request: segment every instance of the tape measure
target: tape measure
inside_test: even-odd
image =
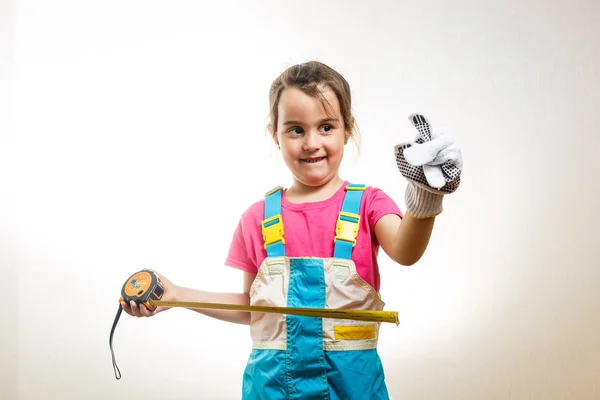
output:
[[[143,305],[151,311],[155,310],[157,306],[180,307],[202,309],[215,309],[287,314],[311,317],[354,320],[377,322],[386,322],[399,324],[398,313],[393,311],[336,309],[279,307],[199,302],[165,301],[161,300],[164,293],[164,285],[156,273],[150,270],[142,270],[130,276],[121,289],[121,297],[118,302],[125,301],[128,305],[132,301],[139,305]],[[122,312],[122,308],[120,304],[111,330],[109,342],[116,379],[120,379],[121,374],[116,364],[112,343],[116,326]]]
[[[120,379],[121,374],[116,362],[112,343],[115,329],[123,309],[120,304],[123,300],[129,305],[133,300],[138,306],[143,305],[151,311],[155,310],[157,306],[152,301],[161,299],[164,293],[164,285],[155,272],[150,270],[142,270],[130,276],[123,285],[121,291],[121,297],[119,300],[119,307],[110,333],[109,342],[116,379]]]
[[[130,276],[123,286],[121,292],[121,297],[119,301],[124,301],[129,304],[132,300],[139,305],[143,305],[151,311],[155,311],[156,305],[152,304],[152,300],[159,300],[162,298],[164,291],[164,285],[155,272],[150,270],[142,270]]]

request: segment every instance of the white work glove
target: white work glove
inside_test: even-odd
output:
[[[417,218],[428,218],[433,217],[441,213],[443,196],[454,192],[459,187],[462,167],[462,156],[460,148],[453,138],[449,134],[432,133],[428,121],[423,115],[413,114],[408,117],[418,131],[414,141],[399,144],[394,147],[397,165],[401,173],[409,182],[405,195],[407,212]]]

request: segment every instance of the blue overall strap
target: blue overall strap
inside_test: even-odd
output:
[[[334,240],[334,257],[339,258],[350,259],[354,245],[355,246],[359,228],[360,216],[359,214],[361,201],[366,185],[356,184],[348,184],[346,187],[346,192],[341,211],[340,211],[336,225],[336,234]]]
[[[281,207],[282,187],[278,186],[265,194],[264,207],[264,219],[261,225],[264,242],[264,246],[267,252],[267,257],[285,256],[285,249],[284,247],[285,241],[283,237],[284,233],[283,227],[283,223],[281,215]]]

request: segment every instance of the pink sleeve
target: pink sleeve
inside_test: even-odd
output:
[[[401,218],[403,218],[403,214],[394,200],[379,188],[372,188],[367,199],[367,209],[370,227],[374,230],[376,224],[381,217],[388,214],[393,214],[397,215]]]
[[[258,268],[253,261],[250,255],[251,253],[250,248],[252,247],[246,241],[247,236],[244,235],[243,224],[243,218],[241,218],[234,232],[227,257],[225,261],[225,265],[242,270],[243,271],[256,274],[258,270]]]

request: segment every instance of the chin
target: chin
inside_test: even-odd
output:
[[[329,182],[332,178],[333,177],[303,177],[299,179],[297,177],[297,180],[303,184],[303,185],[311,187],[317,187],[322,186]]]

